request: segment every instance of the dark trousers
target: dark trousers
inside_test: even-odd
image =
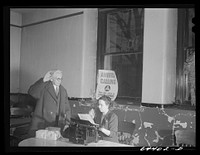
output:
[[[59,115],[56,115],[55,123],[55,127],[58,127],[59,117]]]

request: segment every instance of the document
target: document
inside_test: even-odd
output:
[[[90,122],[92,124],[97,125],[99,124],[96,124],[92,118],[89,114],[78,114],[78,115],[81,120],[85,120]]]

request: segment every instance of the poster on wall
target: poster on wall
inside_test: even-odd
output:
[[[118,83],[116,75],[114,71],[112,70],[98,70],[97,81],[96,98],[97,99],[103,95],[106,95],[110,97],[113,102],[117,96],[118,90]]]

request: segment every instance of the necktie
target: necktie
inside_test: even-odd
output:
[[[59,87],[56,87],[56,91],[55,89],[56,92],[57,97],[59,92]]]

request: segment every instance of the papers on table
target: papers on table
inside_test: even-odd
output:
[[[36,138],[46,139],[51,140],[58,140],[61,136],[61,135],[59,131],[50,131],[46,129],[45,130],[41,129],[42,130],[37,130],[36,133]]]
[[[92,118],[89,114],[78,114],[78,115],[81,120],[85,120],[90,122],[92,124],[97,125],[99,124],[96,124]]]

